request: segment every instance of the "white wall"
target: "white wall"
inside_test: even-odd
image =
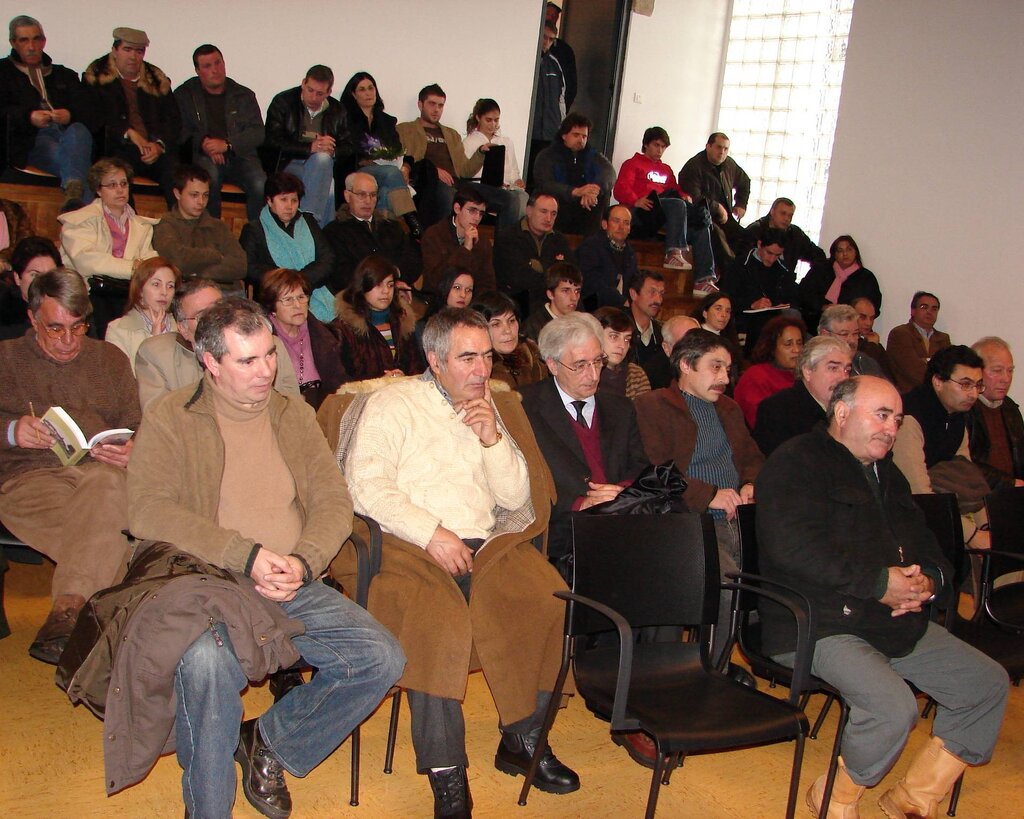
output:
[[[726,0],[657,0],[652,17],[632,13],[614,150],[610,158],[616,169],[641,148],[641,138],[646,127],[662,125],[673,141],[664,159],[677,173],[687,159],[704,148],[708,134],[715,130],[730,3]],[[634,102],[634,94],[641,94],[642,103]]]
[[[1011,0],[974,0],[969,5],[953,0],[856,0],[821,234],[824,243],[845,232],[856,237],[867,266],[877,273],[883,290],[883,315],[877,324],[880,334],[908,320],[911,295],[919,288],[937,293],[942,304],[938,327],[950,333],[954,343],[970,344],[987,333],[1004,336],[1024,362],[1024,338],[1021,233],[1024,210],[1024,157],[1019,138],[1024,128],[1024,65],[1019,54],[1024,27],[1024,4]],[[1017,379],[1014,396],[1024,395],[1024,379]]]
[[[42,23],[48,39],[47,50],[55,61],[81,72],[90,61],[110,50],[112,28],[123,25],[144,29],[152,42],[145,58],[165,71],[175,86],[194,75],[190,54],[202,42],[212,42],[223,51],[230,76],[255,91],[264,111],[275,93],[299,84],[308,66],[321,62],[335,71],[335,96],[355,70],[367,70],[376,77],[387,111],[402,120],[415,118],[418,89],[435,81],[448,93],[444,122],[463,133],[467,116],[478,97],[493,97],[501,104],[503,131],[517,142],[517,156],[524,157],[543,0],[280,0],[276,2],[197,0],[175,0],[166,3],[95,0],[87,4],[72,4],[65,0],[35,0],[21,7]],[[22,10],[8,6],[4,21]]]

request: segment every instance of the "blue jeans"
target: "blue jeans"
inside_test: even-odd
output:
[[[334,157],[327,153],[319,152],[311,154],[309,158],[304,160],[291,160],[283,170],[299,177],[303,182],[306,191],[300,203],[301,210],[311,213],[321,227],[332,221],[335,213],[334,176]]]
[[[392,191],[399,190],[407,187],[402,171],[394,165],[367,164],[358,168],[358,171],[372,176],[375,180],[378,187],[377,208],[384,210],[393,216],[397,216],[392,207],[389,196]]]
[[[696,281],[715,278],[715,272],[710,227],[705,220],[700,218],[702,210],[680,198],[669,196],[661,196],[656,200],[664,219],[666,249],[685,249],[688,245],[692,246],[694,265],[694,277]],[[633,212],[634,222],[646,230],[646,234],[654,237],[659,226],[657,214],[634,207]],[[639,230],[637,235],[644,235]]]
[[[501,188],[474,181],[471,186],[481,194],[486,201],[489,209],[493,208],[498,210],[497,223],[498,228],[518,225],[524,216],[528,196],[525,190],[518,188]]]
[[[306,662],[319,670],[310,683],[295,688],[260,717],[258,726],[264,741],[289,774],[304,776],[329,755],[376,706],[402,673],[406,659],[396,639],[367,612],[324,583],[316,582],[300,589],[293,601],[281,604],[287,615],[304,623],[306,632],[292,640]],[[184,805],[194,819],[230,817],[236,786],[234,761],[243,709],[239,692],[248,684],[223,624],[217,624],[197,639],[183,655],[174,678],[177,701],[176,735],[177,757],[183,770],[182,783]]]
[[[231,154],[224,165],[217,165],[205,154],[197,153],[194,162],[210,174],[211,179],[208,211],[213,216],[219,218],[221,214],[221,185],[226,182],[239,185],[246,194],[246,210],[248,221],[253,222],[258,221],[260,213],[265,202],[264,191],[266,176],[257,157],[241,157]]]
[[[66,126],[52,124],[38,130],[35,143],[28,156],[28,163],[60,177],[60,185],[64,189],[69,181],[77,180],[82,183],[84,191],[82,199],[86,203],[92,201],[94,194],[87,184],[87,176],[91,163],[92,137],[88,129],[82,123],[74,122]]]

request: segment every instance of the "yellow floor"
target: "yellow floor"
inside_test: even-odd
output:
[[[104,793],[100,724],[85,708],[73,708],[53,682],[53,669],[27,657],[27,646],[48,611],[50,567],[13,564],[6,576],[6,610],[14,634],[0,642],[0,668],[4,669],[0,703],[0,817],[37,817],[48,819],[91,817],[181,817],[180,770],[173,756],[162,758],[144,782],[108,799]],[[481,674],[473,674],[465,707],[471,783],[477,817],[642,817],[650,773],[629,760],[624,751],[610,743],[606,724],[594,719],[575,697],[559,716],[551,739],[557,754],[580,773],[582,790],[564,797],[532,792],[527,808],[516,806],[519,779],[496,772],[491,763],[497,739],[497,716]],[[364,725],[361,805],[354,809],[347,804],[350,757],[346,743],[305,779],[288,778],[297,817],[398,817],[431,816],[432,804],[426,779],[415,774],[406,708],[403,713],[393,775],[381,773],[388,718],[383,708]],[[781,817],[784,811],[792,744],[690,758],[660,795],[658,817]],[[1024,725],[1024,690],[1012,687],[1008,714],[994,762],[968,773],[958,815],[962,817],[1024,817],[1024,743],[1019,726]],[[826,766],[836,723],[831,714],[819,741],[807,743],[799,816],[809,815],[802,804],[802,793]],[[883,817],[874,800],[899,776],[906,764],[907,755],[892,775],[864,799],[862,817]],[[245,693],[246,715],[260,714],[271,702],[265,685]],[[910,739],[908,751],[915,752],[927,739],[930,725],[922,721]],[[239,791],[235,806],[236,817],[258,817]],[[822,698],[814,698],[808,716],[815,718]]]

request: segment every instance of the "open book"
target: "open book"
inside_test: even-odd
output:
[[[80,462],[92,447],[101,444],[109,444],[118,445],[126,443],[134,434],[133,430],[124,428],[103,430],[87,440],[80,427],[62,407],[54,406],[49,409],[41,419],[56,439],[52,449],[64,466],[71,466]]]

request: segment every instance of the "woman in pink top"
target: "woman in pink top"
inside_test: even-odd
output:
[[[806,328],[801,319],[787,316],[778,316],[765,323],[750,357],[754,364],[744,371],[737,384],[734,397],[741,408],[748,427],[753,429],[756,421],[758,406],[762,400],[794,384],[796,368],[806,334]]]

